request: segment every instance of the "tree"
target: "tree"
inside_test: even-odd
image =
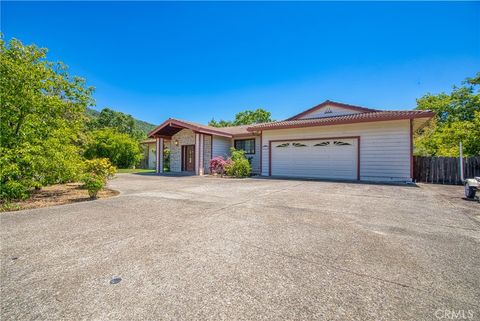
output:
[[[80,148],[85,117],[84,112],[87,106],[93,103],[91,96],[93,88],[87,87],[84,79],[70,76],[67,68],[62,62],[50,62],[46,60],[47,49],[31,45],[23,45],[18,39],[11,39],[7,44],[1,37],[0,42],[0,163],[0,193],[2,198],[26,197],[31,188],[59,182],[74,180],[78,175],[82,160]],[[8,189],[8,186],[15,186],[17,192]]]
[[[480,87],[480,72],[473,78],[467,78],[460,87],[454,86],[450,94],[442,93],[435,95],[428,94],[417,100],[417,109],[422,110],[433,110],[436,114],[435,118],[415,139],[416,154],[422,155],[443,156],[459,156],[459,142],[461,141],[463,145],[465,155],[480,155]]]
[[[98,115],[90,121],[88,127],[91,129],[95,129],[112,128],[121,133],[125,133],[138,140],[142,139],[145,135],[138,129],[134,118],[130,115],[125,114],[121,112],[118,112],[108,108],[104,108]]]
[[[126,134],[120,133],[114,129],[110,128],[106,128],[93,131],[90,136],[90,140],[85,151],[85,157],[89,159],[102,158],[108,158],[113,165],[120,168],[130,168],[138,164],[142,156],[142,152],[140,147],[138,141]]]
[[[213,118],[208,124],[209,126],[218,127],[238,126],[243,125],[249,125],[253,124],[269,122],[273,121],[271,118],[271,113],[261,108],[254,110],[247,110],[240,112],[235,115],[235,121],[227,121],[223,120],[217,121]]]
[[[228,127],[235,126],[234,123],[234,121],[227,121],[223,120],[217,121],[213,118],[209,121],[208,125],[214,127],[220,128],[221,127]]]

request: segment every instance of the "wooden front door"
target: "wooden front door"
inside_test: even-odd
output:
[[[195,145],[182,145],[182,171],[195,171]]]

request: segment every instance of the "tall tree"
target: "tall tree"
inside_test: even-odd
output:
[[[424,110],[431,110],[436,113],[436,117],[415,139],[416,154],[422,155],[445,156],[458,156],[459,152],[459,142],[461,141],[464,147],[464,151],[465,155],[480,155],[480,72],[475,77],[466,79],[460,87],[454,86],[451,94],[441,93],[437,95],[427,94],[417,100],[417,109]]]
[[[31,187],[57,182],[69,180],[78,173],[78,163],[82,160],[79,145],[81,141],[86,107],[94,102],[91,96],[93,88],[87,87],[84,79],[70,76],[67,68],[62,62],[50,62],[46,60],[47,49],[31,45],[23,45],[18,39],[11,39],[7,44],[2,37],[0,43],[0,183],[0,196],[8,196],[9,191],[18,190],[20,194],[25,195]]]
[[[144,138],[145,135],[138,129],[134,118],[130,115],[107,108],[104,108],[98,115],[89,122],[89,128],[93,129],[97,129],[112,128],[121,133],[126,134],[136,139]]]
[[[259,108],[255,110],[247,110],[240,112],[235,115],[235,120],[231,121],[227,121],[223,120],[217,121],[214,119],[211,120],[208,125],[215,127],[223,127],[245,125],[249,125],[253,124],[269,122],[273,121],[271,118],[271,113],[262,108]]]

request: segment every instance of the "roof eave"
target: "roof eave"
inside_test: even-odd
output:
[[[205,129],[194,125],[174,119],[169,118],[164,122],[153,130],[148,133],[148,137],[155,138],[155,134],[163,128],[167,126],[176,126],[181,127],[186,129],[190,129],[194,131],[199,133],[208,134],[225,137],[231,138],[233,136],[232,135],[221,131]]]
[[[324,126],[329,126],[349,124],[375,122],[386,121],[421,118],[425,118],[430,119],[436,114],[433,112],[427,112],[417,115],[399,115],[381,118],[379,119],[364,119],[342,120],[331,122],[317,123],[313,122],[301,124],[290,124],[274,126],[262,127],[261,126],[249,127],[246,129],[249,131],[255,131],[274,130],[278,129],[299,128],[311,127]]]

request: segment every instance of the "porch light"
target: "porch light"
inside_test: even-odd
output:
[[[179,143],[177,139],[174,141],[175,146],[178,146]]]

